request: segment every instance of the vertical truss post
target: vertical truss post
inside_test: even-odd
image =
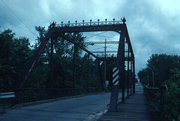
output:
[[[126,93],[127,85],[127,61],[125,61],[124,66],[125,66],[124,70],[125,68],[124,75],[124,81],[125,79],[124,84],[124,99],[126,97]],[[122,91],[123,93],[123,89],[122,87]],[[119,87],[121,87],[120,85]]]
[[[106,80],[106,68],[107,64],[106,57],[107,59],[106,50],[107,49],[106,42],[106,38],[105,41],[105,45],[104,50],[105,54],[104,63],[104,79],[103,84],[105,84]],[[105,87],[105,86],[104,85],[104,87]]]
[[[87,57],[88,61],[88,66],[87,64],[88,68],[86,69],[88,69],[87,73],[88,71],[87,79],[88,77],[87,82],[87,90],[89,87],[89,80],[88,80],[90,76],[90,55],[88,53]]]
[[[122,103],[124,103],[125,95],[125,24],[122,25],[124,25],[120,34],[121,37],[120,38],[119,46],[118,50],[118,54],[117,61],[118,67],[120,71],[120,73],[118,74],[120,74],[119,78],[120,76],[119,81],[120,81],[122,85],[121,84],[122,90]]]
[[[135,93],[135,63],[134,54],[133,57],[133,93]]]
[[[118,93],[119,83],[118,85],[114,85],[113,83],[112,87],[110,100],[110,104],[109,111],[112,112],[117,111],[118,99]]]
[[[122,31],[121,29],[120,35],[120,39],[118,48],[117,61],[117,67],[119,70],[119,82],[121,82],[122,86],[122,102],[124,102],[124,92],[125,84],[124,86],[125,82],[124,84],[125,78],[125,66],[124,68],[125,60],[125,49],[124,51],[125,47],[125,26],[126,28],[125,22],[123,22]],[[118,109],[118,93],[119,83],[118,85],[114,85],[113,83],[112,88],[112,90],[110,100],[110,104],[109,111],[114,112],[112,111],[117,111]]]
[[[129,63],[130,65],[129,60],[130,62],[129,57],[130,59],[129,50],[129,44],[128,47],[128,56],[127,69],[127,97],[129,97],[129,89],[130,85],[129,87],[130,81],[129,75],[130,77],[129,70]]]
[[[73,88],[75,88],[76,76],[76,54],[77,48],[76,44],[74,44],[74,48],[73,59]]]
[[[133,72],[133,59],[131,62],[131,96],[133,93],[133,77],[134,79]]]

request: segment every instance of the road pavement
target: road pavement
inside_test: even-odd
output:
[[[107,105],[109,102],[110,97],[110,93],[100,93],[98,94],[72,98],[64,99],[59,100],[46,103],[42,104],[34,105],[33,106],[21,107],[11,110],[4,114],[0,114],[0,121],[88,121],[93,120],[97,118],[107,109]]]

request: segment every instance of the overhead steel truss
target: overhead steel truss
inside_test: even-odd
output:
[[[25,65],[25,69],[24,73],[19,84],[19,88],[22,88],[24,83],[28,77],[32,69],[39,58],[46,45],[49,40],[51,40],[53,45],[53,39],[54,41],[59,37],[61,37],[74,44],[94,57],[101,60],[102,58],[99,57],[80,45],[74,42],[72,38],[70,38],[65,34],[67,33],[82,32],[88,32],[107,31],[111,31],[116,32],[120,34],[119,44],[118,47],[116,60],[118,69],[120,70],[119,73],[119,81],[121,82],[122,92],[122,102],[124,102],[125,96],[125,81],[127,81],[129,85],[128,86],[128,87],[133,87],[133,92],[135,92],[135,60],[134,55],[129,36],[127,27],[125,22],[126,22],[125,18],[121,19],[121,21],[115,21],[115,19],[112,20],[114,21],[107,21],[107,18],[104,22],[99,20],[93,23],[91,19],[89,23],[84,21],[80,23],[76,22],[74,23],[70,23],[70,21],[66,24],[65,25],[62,21],[61,24],[57,25],[53,22],[49,28],[49,29],[44,38],[40,38],[42,39],[40,44],[38,48],[36,49],[34,54],[30,60],[28,64]],[[117,110],[118,96],[118,90],[119,86],[117,85],[113,85],[111,95],[109,111],[115,111]],[[125,55],[125,44],[126,42],[128,46],[127,51],[127,58]],[[127,64],[127,70],[125,70],[125,64]],[[126,79],[125,74],[126,72],[128,76]],[[128,89],[128,96],[129,94],[129,88]]]
[[[83,44],[88,45],[101,44],[105,44],[105,42],[99,41],[100,42],[95,41],[97,42],[86,42]],[[106,45],[107,44],[119,44],[119,41],[106,41]]]
[[[70,20],[67,24],[63,24],[63,22],[54,29],[56,29],[55,31],[59,33],[59,32],[62,33],[80,32],[90,32],[105,31],[113,31],[120,32],[120,31],[122,27],[121,21],[114,21],[116,20],[110,21],[106,21],[108,20],[102,21],[92,22],[92,20],[89,21],[91,22],[84,22],[84,21],[80,23],[77,23],[77,21],[74,23],[70,23]]]

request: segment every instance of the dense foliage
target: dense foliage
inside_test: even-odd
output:
[[[154,86],[158,88],[163,85],[165,85],[167,86],[167,90],[163,93],[164,102],[163,111],[161,106],[162,106],[159,102],[159,101],[161,98],[162,94],[158,93],[157,93],[155,98],[154,96],[154,100],[155,100],[153,105],[161,111],[161,113],[159,116],[161,119],[162,117],[164,121],[180,121],[180,56],[172,55],[158,54],[160,55],[154,54],[156,55],[152,55],[150,59],[148,60],[147,67],[144,69],[140,71],[139,70],[138,76],[143,85],[147,85],[151,87]],[[154,79],[154,85],[153,82],[153,77]],[[151,76],[155,75],[154,76],[154,77]]]
[[[20,74],[23,67],[22,63],[25,63],[32,53],[32,51],[30,48],[29,40],[26,38],[15,38],[14,36],[15,34],[10,30],[6,30],[0,33],[0,91],[6,90],[7,91],[11,90],[13,89],[17,79],[18,79],[19,75]]]
[[[24,88],[81,88],[100,87],[100,78],[97,74],[97,62],[90,56],[86,54],[83,54],[81,50],[77,47],[62,38],[58,38],[57,40],[53,42],[53,50],[54,54],[51,58],[51,42],[48,43],[46,48],[41,55],[41,56],[37,63],[33,69],[28,79],[25,83]],[[31,46],[30,45],[29,39],[25,38],[19,38],[15,37],[15,35],[11,30],[7,30],[0,32],[0,92],[8,91],[12,91],[16,88],[16,84],[24,70],[24,65],[28,63],[29,60],[32,56],[35,50],[41,42],[41,38],[45,35],[46,31],[44,27],[36,27],[36,29],[39,33],[39,36],[37,38],[38,42]],[[80,33],[72,33],[67,35],[72,38],[77,43],[84,46],[84,41],[85,37]]]

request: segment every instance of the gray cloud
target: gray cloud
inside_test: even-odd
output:
[[[175,54],[179,54],[180,42],[179,43],[180,36],[179,38],[180,28],[179,30],[180,22],[180,6],[179,8],[180,0],[138,0],[134,1],[130,0],[25,0],[0,0],[0,21],[1,31],[6,28],[12,29],[19,36],[24,36],[29,37],[32,42],[36,39],[37,33],[34,29],[34,26],[45,26],[47,27],[50,22],[55,21],[59,23],[62,21],[66,22],[69,20],[73,22],[76,20],[81,21],[83,20],[88,21],[91,19],[96,21],[98,19],[103,20],[106,18],[111,21],[114,18],[119,19],[124,16],[127,18],[127,24],[129,31],[130,36],[135,53],[136,59],[136,71],[137,71],[146,66],[146,61],[152,53],[160,53]],[[114,33],[110,32],[106,32],[99,35],[102,37],[98,36],[87,38],[87,41],[104,41],[106,35],[107,40],[118,40],[118,35]],[[117,48],[117,46],[111,46],[112,49]],[[87,37],[92,35],[86,33]]]

